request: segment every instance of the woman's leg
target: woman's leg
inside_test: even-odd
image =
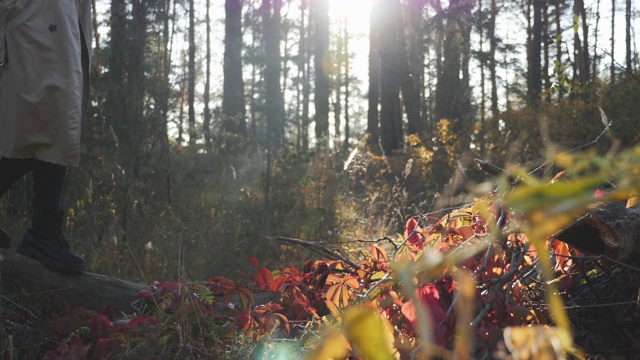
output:
[[[2,157],[4,158],[0,158],[0,198],[3,197],[13,184],[32,170],[32,159],[11,159]],[[9,248],[11,240],[10,235],[0,228],[0,248]]]
[[[33,164],[33,185],[34,193],[32,226],[26,232],[17,250],[20,254],[36,258],[44,264],[56,270],[68,272],[75,272],[87,270],[83,258],[73,252],[61,232],[64,218],[61,203],[65,182],[67,170],[65,166],[35,160]]]
[[[62,201],[67,171],[67,167],[61,165],[35,160],[33,166],[33,189],[34,193],[33,200],[33,209],[32,228],[40,231],[55,232],[59,232],[62,224]]]
[[[23,177],[29,172],[32,171],[33,159],[10,159],[4,157],[0,159],[0,198],[6,194],[13,184]]]

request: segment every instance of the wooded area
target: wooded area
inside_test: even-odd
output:
[[[588,3],[578,0],[475,1],[371,0],[368,45],[350,32],[349,22],[368,14],[335,16],[342,3],[325,0],[278,0],[207,2],[180,0],[146,1],[94,1],[93,106],[84,127],[82,167],[72,173],[66,199],[69,231],[96,270],[140,280],[141,274],[130,257],[135,257],[147,277],[174,277],[186,256],[192,275],[231,270],[227,250],[246,255],[267,251],[274,260],[288,250],[262,240],[264,235],[334,241],[396,232],[408,215],[433,210],[437,193],[452,195],[464,190],[464,181],[484,179],[469,161],[476,156],[502,166],[510,163],[525,164],[539,159],[550,143],[562,150],[583,145],[602,132],[599,105],[612,121],[611,135],[593,146],[598,150],[635,145],[640,137],[634,107],[640,93],[637,75],[638,59],[633,25],[637,18],[632,0]],[[28,187],[24,184],[10,193],[1,213],[15,235],[21,233],[27,215]],[[353,65],[368,50],[368,70]],[[612,37],[602,39],[605,27]],[[457,168],[465,177],[454,176]]]
[[[70,172],[64,203],[66,214],[65,232],[73,249],[84,256],[90,271],[129,281],[115,284],[104,278],[54,278],[52,284],[92,283],[87,299],[106,289],[115,289],[117,305],[128,306],[126,298],[158,280],[186,284],[213,276],[247,279],[252,271],[301,263],[318,255],[299,241],[335,245],[404,234],[409,239],[407,218],[458,205],[472,185],[488,178],[472,161],[478,157],[505,169],[514,164],[533,171],[533,176],[553,176],[564,167],[543,164],[547,155],[577,148],[586,149],[596,159],[636,146],[640,140],[640,117],[635,107],[640,99],[639,58],[634,30],[638,24],[637,4],[630,0],[430,0],[219,0],[94,0],[92,105],[83,129],[83,153],[80,167]],[[18,183],[0,203],[0,222],[17,243],[29,220],[31,191],[29,179]],[[636,234],[623,235],[626,224],[615,223],[600,209],[577,225],[613,233],[601,253],[622,261],[637,255]],[[40,279],[32,261],[9,256],[3,264],[3,281],[17,272],[34,277],[23,286],[28,291],[42,291],[49,278]],[[322,265],[305,263],[308,287],[322,290],[333,261]],[[371,259],[357,263],[354,268],[390,261],[382,251],[372,247]],[[576,227],[562,236],[578,243],[584,232]],[[355,21],[367,22],[368,33],[353,33]],[[442,242],[449,229],[469,231],[461,219],[458,225],[441,230]],[[637,206],[624,212],[637,225]],[[106,297],[84,304],[100,306],[112,301]],[[524,254],[529,247],[515,241],[510,245]],[[626,286],[619,296],[627,302],[632,295]],[[374,284],[371,273],[357,281]],[[624,268],[630,279],[637,275],[634,268]],[[508,281],[500,275],[495,282],[503,285]],[[597,260],[587,259],[588,266],[597,267]],[[229,285],[218,278],[209,284]],[[526,263],[522,255],[516,268]]]

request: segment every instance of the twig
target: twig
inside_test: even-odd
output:
[[[394,248],[394,250],[397,250],[399,248],[397,244],[390,238],[386,236],[385,236],[375,240],[363,240],[359,239],[355,240],[355,242],[366,243],[376,243],[384,241],[389,241]]]
[[[563,152],[560,154],[566,154],[585,148],[590,146],[596,144],[599,140],[610,128],[612,124],[612,121],[609,121],[606,125],[605,127],[599,135],[593,140],[587,143],[582,145]],[[528,173],[529,174],[531,174],[537,171],[550,164],[553,161],[546,161]],[[602,112],[601,110],[601,117],[604,113],[603,110]]]
[[[321,244],[311,242],[293,238],[279,236],[274,239],[282,241],[305,247],[332,260],[338,260],[343,262],[357,270],[361,269],[359,266],[346,257],[341,254],[336,250],[332,250]],[[265,238],[272,240],[271,236]]]

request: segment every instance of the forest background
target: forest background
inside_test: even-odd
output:
[[[84,126],[82,164],[70,173],[65,201],[67,232],[74,248],[87,259],[91,271],[140,282],[221,275],[234,277],[235,271],[251,266],[244,260],[256,254],[266,266],[300,263],[313,256],[304,249],[277,242],[275,236],[333,242],[373,239],[401,232],[408,217],[456,204],[456,196],[467,192],[468,184],[486,178],[473,164],[474,156],[503,167],[510,163],[535,165],[548,149],[569,149],[589,143],[604,131],[599,106],[613,123],[607,135],[592,145],[601,153],[638,144],[640,140],[638,58],[634,29],[638,19],[632,0],[448,0],[244,0],[94,0],[94,22],[92,106]],[[13,235],[21,234],[28,222],[30,192],[29,179],[13,188],[0,207],[1,220]],[[368,25],[368,34],[352,32],[354,21]]]

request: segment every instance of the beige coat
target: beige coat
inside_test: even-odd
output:
[[[87,109],[89,62],[91,39],[91,0],[0,0],[0,81],[0,156],[11,158],[32,158],[67,166],[77,166],[79,162],[81,123]]]

